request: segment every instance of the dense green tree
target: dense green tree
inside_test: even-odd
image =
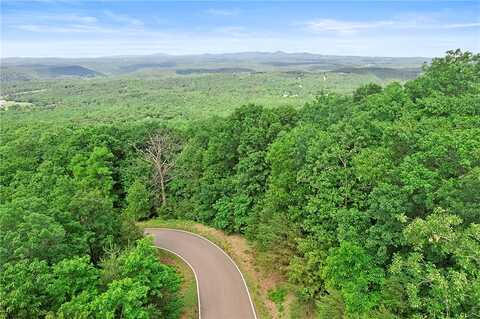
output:
[[[111,162],[113,158],[113,154],[105,147],[95,147],[88,158],[83,155],[76,155],[71,162],[71,167],[74,177],[78,184],[78,189],[97,189],[105,194],[111,194],[113,187],[113,182],[111,166]]]
[[[125,214],[129,217],[137,220],[148,217],[150,213],[151,209],[151,204],[150,193],[147,189],[144,183],[139,180],[137,180],[129,187],[126,199],[127,205],[125,210]]]
[[[208,121],[204,132],[201,127],[188,142],[178,159],[177,168],[177,177],[173,184],[173,188],[177,193],[176,197],[178,201],[183,197],[189,197],[189,205],[195,205],[195,219],[214,224],[227,231],[244,231],[249,221],[252,209],[261,198],[268,176],[268,167],[265,160],[267,148],[280,132],[288,130],[297,122],[297,112],[291,108],[281,108],[273,110],[269,110],[259,106],[249,105],[237,110],[223,123],[216,121]],[[183,187],[188,187],[188,193]]]
[[[353,101],[358,102],[370,95],[375,94],[382,92],[382,86],[379,85],[375,83],[369,83],[356,89],[353,94]]]
[[[366,253],[361,247],[349,242],[343,241],[338,248],[332,249],[326,260],[323,272],[326,279],[326,285],[334,289],[339,289],[344,299],[347,313],[356,314],[366,313],[371,309],[378,305],[381,299],[380,290],[384,276],[382,269],[375,265],[373,258]]]
[[[438,94],[450,96],[456,96],[465,94],[474,90],[478,90],[478,84],[480,80],[480,55],[469,52],[463,52],[459,49],[448,51],[446,56],[442,58],[433,59],[432,64],[425,67],[424,75],[413,81],[406,84],[408,91],[414,99],[428,96],[432,94]]]
[[[324,92],[301,108],[265,108],[254,104],[241,107],[228,116],[192,122],[177,131],[160,126],[153,113],[143,120],[99,124],[89,120],[90,112],[79,125],[33,123],[23,126],[12,120],[2,137],[0,173],[0,314],[8,318],[31,318],[53,316],[64,318],[148,318],[177,318],[180,307],[178,299],[179,277],[171,268],[159,263],[149,241],[140,240],[131,217],[142,219],[159,207],[151,207],[149,190],[156,173],[138,150],[146,150],[149,135],[170,131],[175,137],[175,168],[169,171],[170,180],[164,187],[162,214],[204,222],[229,232],[245,233],[260,249],[268,250],[271,260],[297,288],[302,300],[317,305],[320,317],[351,318],[467,318],[479,316],[480,284],[480,74],[479,55],[457,50],[432,61],[418,78],[403,84],[391,83],[382,88],[374,84],[361,87],[351,96]],[[27,114],[16,111],[9,116],[19,120]]]
[[[134,318],[144,319],[149,318],[148,311],[142,306],[144,305],[147,293],[147,287],[138,282],[137,282],[130,278],[127,278],[115,281],[110,284],[107,291],[98,296],[93,302],[91,306],[93,312],[97,318]]]
[[[2,265],[2,269],[0,273],[0,314],[6,318],[36,318],[45,316],[49,305],[51,301],[50,297],[46,292],[48,284],[51,280],[51,276],[48,265],[45,261],[31,260],[33,261],[23,260],[16,263],[7,263]]]
[[[48,294],[51,296],[55,303],[54,308],[59,308],[66,302],[68,302],[81,294],[85,294],[96,295],[96,287],[99,277],[99,270],[94,267],[90,262],[89,258],[85,257],[76,257],[71,259],[65,259],[53,266],[51,273],[52,277],[47,289]]]
[[[113,208],[112,200],[102,196],[101,192],[97,190],[91,191],[81,191],[76,194],[69,207],[73,215],[78,218],[79,222],[84,228],[88,239],[89,253],[95,263],[99,261],[103,253],[103,248],[108,244],[113,242],[119,235],[121,224],[118,214]]]
[[[121,207],[129,206],[138,208],[144,203],[138,193],[127,202],[125,195],[132,186],[131,177],[142,168],[142,163],[131,160],[138,157],[133,144],[142,143],[146,133],[157,127],[125,127],[118,129],[107,126],[78,127],[56,126],[41,128],[33,125],[26,129],[19,129],[2,136],[2,149],[7,151],[2,158],[1,172],[0,229],[0,318],[88,318],[123,317],[136,318],[144,314],[148,317],[177,318],[181,307],[178,294],[179,277],[171,268],[159,263],[154,249],[148,244],[134,243],[141,235],[132,222],[121,214]],[[104,260],[108,258],[111,247],[116,247],[121,264],[114,265],[118,276],[104,276],[108,268]],[[140,181],[148,181],[148,175],[138,177],[137,189]],[[132,268],[146,274],[133,274]],[[132,263],[124,261],[134,254]]]
[[[334,305],[337,317],[368,318],[463,318],[478,315],[479,277],[480,263],[477,255],[479,215],[480,119],[479,55],[452,50],[443,58],[435,59],[418,79],[402,84],[392,83],[383,88],[373,84],[359,88],[352,97],[324,93],[297,111],[286,111],[283,117],[276,111],[252,106],[241,108],[224,120],[204,123],[206,130],[195,125],[180,156],[172,190],[181,216],[206,222],[230,232],[244,232],[262,249],[269,250],[272,260],[299,288],[300,295],[307,301],[317,302],[320,313],[325,314],[327,305]]]

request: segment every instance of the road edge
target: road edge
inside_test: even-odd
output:
[[[251,297],[249,289],[245,279],[241,271],[238,266],[232,258],[232,257],[227,254],[223,249],[213,242],[207,238],[198,234],[188,231],[179,229],[175,229],[163,227],[147,227],[143,230],[151,229],[166,230],[172,231],[181,232],[193,235],[208,242],[214,246],[224,254],[230,261],[235,267],[239,273],[245,286],[250,303],[253,314],[255,319],[258,319],[256,309]],[[196,278],[197,284],[197,289],[199,304],[200,309],[200,298],[198,281],[195,272],[191,266],[188,262],[187,263],[192,269]],[[200,319],[201,319],[201,312],[199,308],[199,315]],[[184,259],[183,257],[179,256],[180,258]],[[157,247],[163,249],[163,248],[156,246]],[[167,250],[169,249],[164,249]]]
[[[184,257],[177,253],[169,249],[161,247],[154,245],[155,248],[163,250],[168,252],[178,257],[186,264],[187,264],[192,271],[194,275],[196,283],[197,298],[198,310],[198,315],[199,319],[202,319],[201,312],[201,306],[200,291],[198,279],[197,274],[194,268],[193,267]],[[152,236],[151,234],[148,235]]]

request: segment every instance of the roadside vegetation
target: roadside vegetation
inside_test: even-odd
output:
[[[119,188],[119,148],[115,149],[113,128],[96,128],[82,129],[52,126],[40,128],[33,125],[15,130],[3,129],[1,152],[0,263],[0,318],[41,318],[45,317],[64,318],[151,318],[177,318],[181,310],[182,302],[179,296],[180,276],[174,269],[158,262],[157,253],[148,239],[142,239],[129,214],[124,213],[121,205],[123,196]]]
[[[8,86],[6,91],[10,100],[30,103],[0,111],[2,130],[0,150],[0,316],[11,318],[178,318],[182,313],[182,304],[189,305],[181,278],[189,278],[177,263],[161,256],[141,234],[134,221],[143,221],[143,225],[187,225],[218,244],[233,256],[247,276],[259,312],[277,318],[472,318],[480,315],[480,66],[480,55],[455,51],[433,61],[417,79],[402,83],[355,83],[355,89],[321,91],[323,79],[310,78],[306,94],[284,99],[283,90],[299,80],[271,77],[272,82],[252,82],[236,75],[214,74],[190,77],[188,85],[176,76],[159,80],[111,79],[67,80],[63,82],[34,81]],[[216,233],[193,222],[205,224],[223,231]],[[275,277],[262,277],[273,264]],[[233,238],[245,246],[225,246]],[[168,170],[154,163],[171,163]]]
[[[269,299],[268,294],[269,290],[277,284],[284,280],[279,272],[274,271],[267,266],[262,264],[259,259],[263,257],[258,255],[259,252],[243,237],[236,234],[228,234],[218,229],[199,223],[190,220],[176,219],[155,218],[140,222],[137,225],[141,228],[167,228],[185,230],[200,235],[214,243],[227,253],[235,262],[243,274],[252,297],[257,312],[260,318],[280,318],[274,303]]]
[[[176,269],[181,276],[182,280],[180,287],[180,296],[183,302],[182,313],[181,311],[180,319],[199,319],[198,306],[198,302],[196,282],[194,274],[190,268],[182,259],[175,255],[167,251],[158,248],[158,253],[160,261],[165,264],[171,266]]]

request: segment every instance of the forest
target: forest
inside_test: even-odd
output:
[[[178,109],[169,117],[147,115],[162,110],[145,108],[137,113],[127,99],[117,114],[109,96],[90,99],[90,105],[74,100],[89,89],[90,82],[81,82],[79,94],[65,94],[54,101],[69,107],[50,108],[46,92],[28,106],[1,110],[2,133],[0,149],[0,317],[11,318],[179,318],[183,306],[179,291],[182,278],[174,268],[158,262],[151,240],[143,237],[135,222],[155,217],[192,220],[245,236],[259,251],[268,251],[272,262],[296,288],[299,299],[315,308],[316,318],[474,318],[480,315],[480,55],[456,50],[433,60],[416,79],[405,82],[369,83],[356,88],[352,93],[323,90],[303,104],[285,103],[272,105],[248,104],[234,109],[227,105],[216,114],[190,109],[187,117]],[[66,81],[59,90],[71,90]],[[133,82],[118,82],[118,89]],[[159,160],[168,166],[154,165]],[[103,109],[104,102],[113,106]]]

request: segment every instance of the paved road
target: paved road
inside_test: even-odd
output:
[[[199,290],[199,297],[200,319],[256,319],[255,311],[244,280],[240,272],[237,267],[227,254],[216,245],[204,238],[192,233],[169,229],[161,229],[147,228],[144,232],[154,236],[156,246],[170,251],[178,255],[182,258],[193,268],[197,281],[197,286]]]

